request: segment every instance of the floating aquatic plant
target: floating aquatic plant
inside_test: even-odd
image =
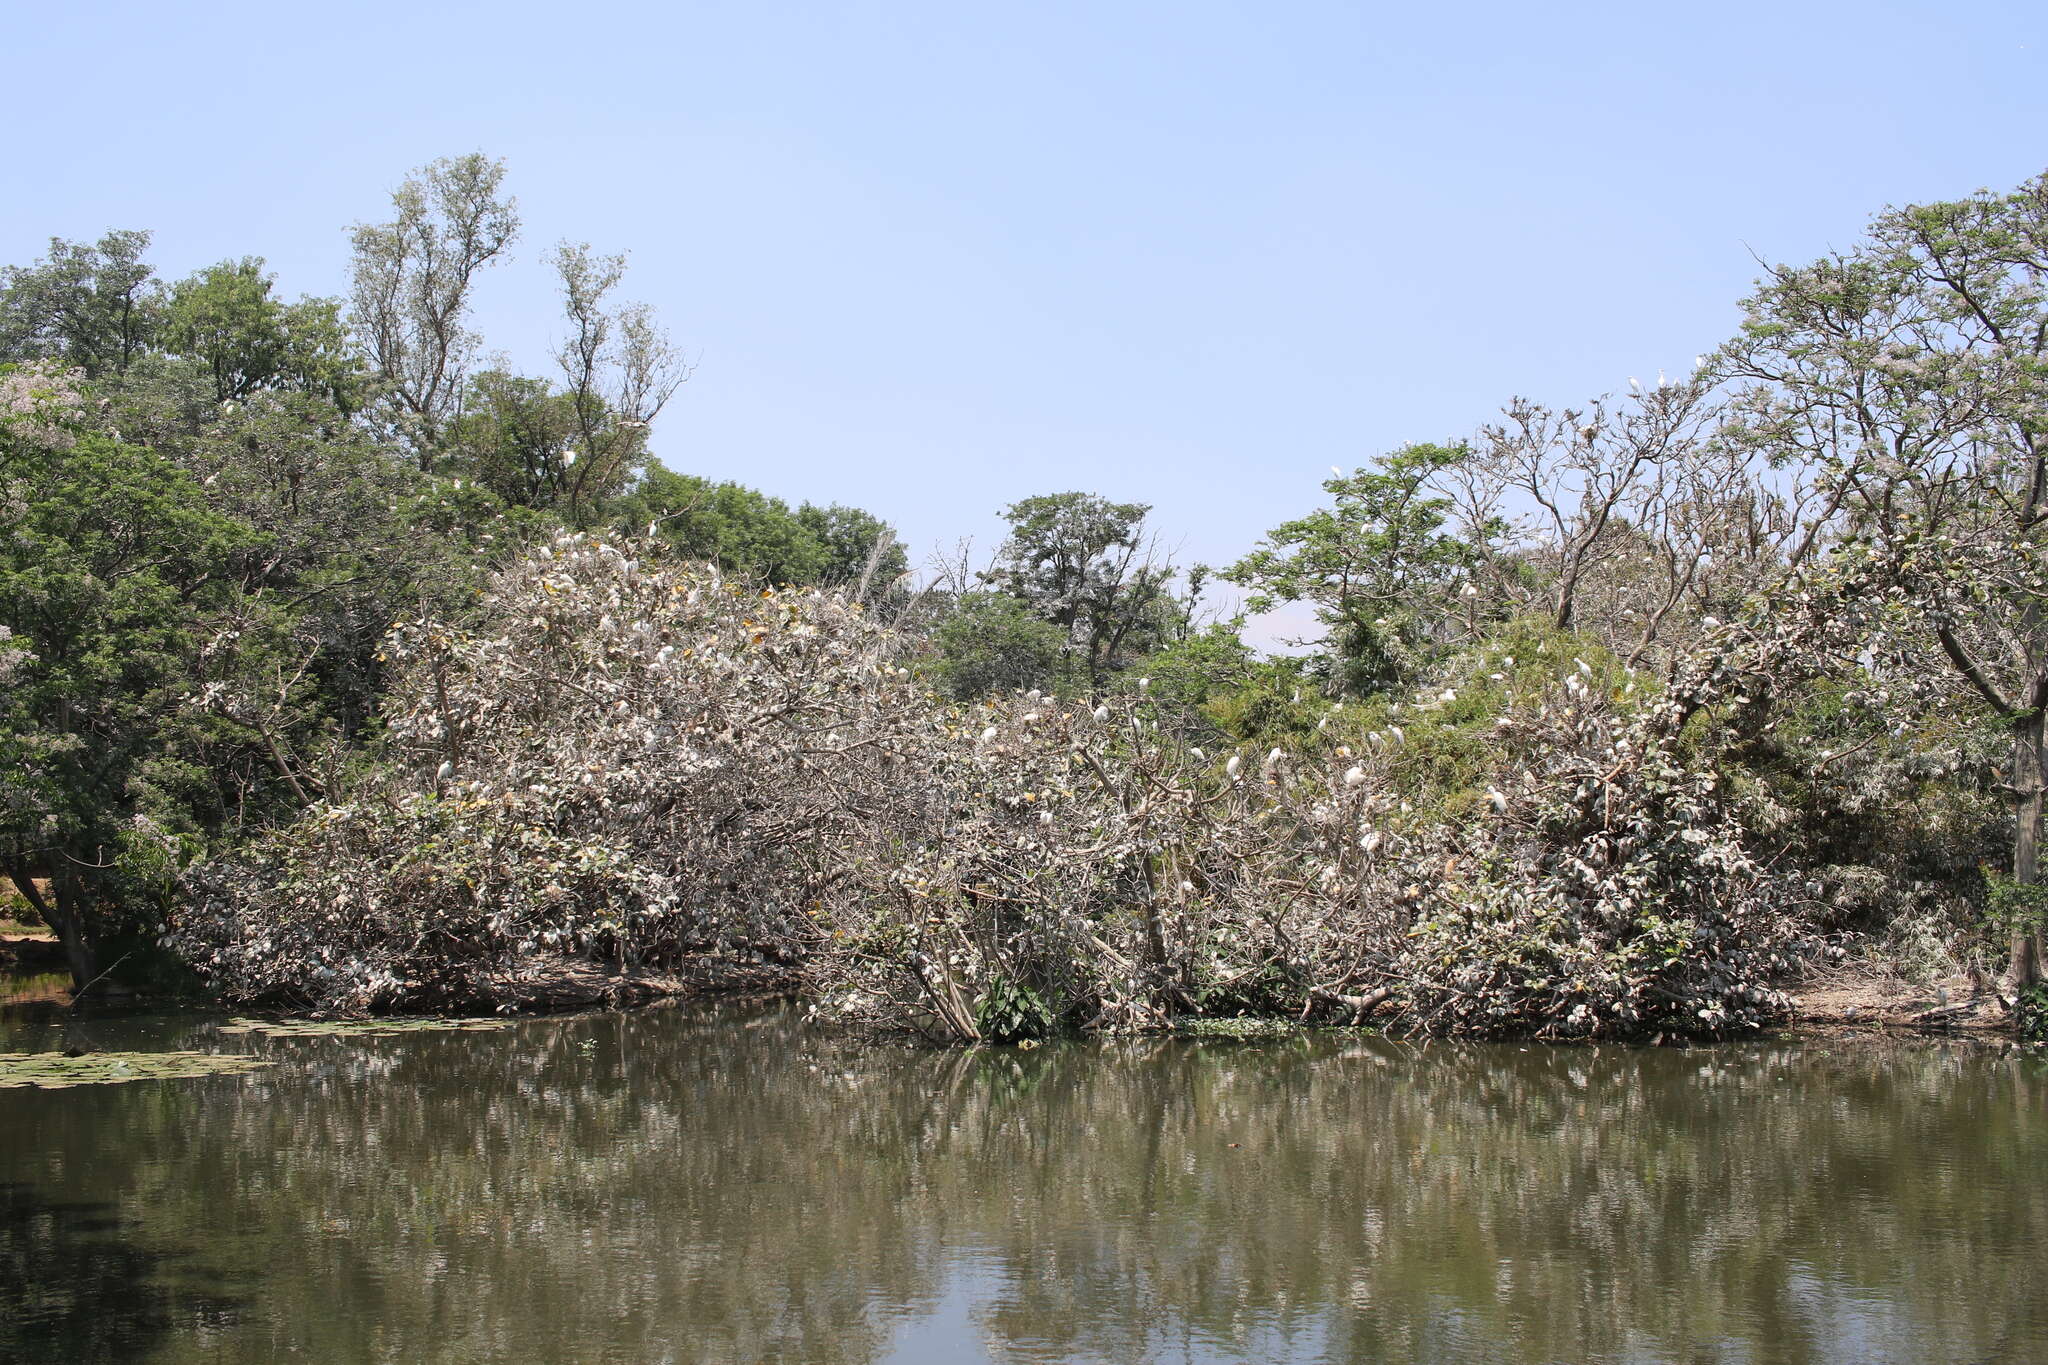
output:
[[[287,1021],[239,1018],[218,1027],[217,1032],[230,1035],[255,1034],[271,1037],[358,1037],[429,1031],[488,1031],[510,1027],[511,1021],[498,1019],[439,1019],[425,1018],[370,1020],[307,1020]]]
[[[274,1065],[271,1061],[243,1054],[220,1054],[191,1051],[153,1052],[97,1052],[74,1056],[59,1052],[35,1053],[0,1053],[0,1088],[32,1087],[46,1089],[147,1080],[176,1080],[218,1075],[238,1075]]]

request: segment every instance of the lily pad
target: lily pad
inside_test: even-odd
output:
[[[92,1084],[111,1084],[142,1080],[175,1080],[227,1074],[242,1074],[274,1064],[268,1060],[241,1054],[221,1054],[187,1051],[145,1053],[98,1052],[75,1057],[60,1053],[0,1053],[0,1088],[30,1087],[52,1089]]]
[[[434,1018],[369,1020],[272,1020],[236,1018],[218,1027],[217,1032],[231,1035],[252,1033],[272,1037],[354,1037],[430,1031],[487,1031],[511,1027],[513,1021],[500,1019],[438,1019]]]

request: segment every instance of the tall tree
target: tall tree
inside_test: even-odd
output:
[[[1026,498],[1002,511],[1012,529],[985,578],[990,585],[1016,597],[1065,633],[1069,648],[1092,690],[1097,689],[1123,663],[1156,647],[1179,614],[1172,609],[1169,587],[1175,572],[1145,528],[1148,504],[1116,503],[1095,494],[1070,492]]]
[[[1455,617],[1449,606],[1481,557],[1479,548],[1454,528],[1452,499],[1439,476],[1470,458],[1470,447],[1423,444],[1403,448],[1350,475],[1339,474],[1322,484],[1333,504],[1275,528],[1254,551],[1226,570],[1223,577],[1250,590],[1245,606],[1256,613],[1295,601],[1313,604],[1337,658],[1344,690],[1364,695],[1413,680],[1443,644],[1442,626]]]
[[[423,471],[431,468],[442,429],[456,407],[478,341],[466,325],[476,274],[503,253],[518,236],[517,202],[502,194],[503,164],[478,154],[440,159],[412,173],[392,196],[395,217],[387,223],[358,225],[350,235],[354,254],[351,321],[399,417],[401,429]]]
[[[553,255],[570,332],[555,353],[577,434],[564,489],[572,516],[583,515],[587,504],[620,491],[645,459],[650,426],[688,375],[688,366],[653,320],[652,310],[644,304],[613,305],[608,301],[625,274],[624,256],[593,256],[587,245],[562,243]]]
[[[46,359],[83,371],[90,379],[123,372],[149,347],[158,326],[162,290],[144,257],[152,237],[147,231],[115,230],[91,244],[52,238],[48,257],[28,267],[0,267],[0,361]]]
[[[10,683],[0,694],[0,867],[59,934],[77,985],[98,975],[103,944],[127,930],[146,934],[158,920],[174,864],[170,842],[189,830],[187,790],[207,780],[206,765],[194,749],[191,719],[183,705],[214,615],[231,593],[229,563],[256,539],[249,529],[209,509],[198,482],[151,452],[125,446],[85,428],[82,397],[53,371],[0,372],[0,486],[9,489],[9,533],[0,539],[0,627],[5,629]]]
[[[168,350],[200,361],[212,379],[216,401],[237,400],[265,388],[290,388],[321,395],[346,410],[357,405],[362,376],[360,362],[351,352],[336,300],[305,298],[289,304],[273,296],[274,278],[264,271],[262,258],[248,257],[211,266],[172,286],[163,314],[162,341]]]
[[[1744,332],[1723,355],[1727,372],[1748,386],[1741,400],[1741,434],[1778,460],[1803,462],[1818,471],[1827,499],[1808,539],[1831,545],[1822,583],[1847,584],[1839,609],[1864,613],[1877,630],[1871,663],[1925,703],[1948,699],[1970,702],[2011,736],[2010,782],[2015,808],[2011,873],[2035,915],[2012,929],[2009,972],[2017,986],[2033,985],[2042,975],[2040,847],[2048,753],[2048,338],[2048,175],[2013,191],[1888,211],[1875,219],[1867,242],[1807,266],[1774,266],[1748,304]]]

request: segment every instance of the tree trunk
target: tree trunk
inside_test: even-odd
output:
[[[2013,863],[2013,882],[2027,887],[2041,884],[2040,849],[2044,804],[2044,762],[2048,762],[2048,717],[2038,708],[2029,712],[2015,727],[2014,782],[2018,800]],[[2014,925],[2010,947],[2010,976],[2016,992],[2043,980],[2042,924],[2025,922]]]
[[[57,936],[65,952],[67,965],[73,978],[74,991],[81,989],[98,976],[96,952],[87,935],[73,895],[68,895],[61,884],[53,896],[45,897],[36,888],[34,877],[23,870],[9,868],[9,876],[39,915]]]

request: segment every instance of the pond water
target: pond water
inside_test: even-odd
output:
[[[1158,1039],[950,1053],[854,1042],[807,1029],[793,1007],[756,1005],[530,1021],[500,1031],[285,1038],[219,1034],[203,1016],[73,1019],[46,1005],[0,1014],[0,1051],[207,1049],[260,1053],[278,1065],[243,1076],[0,1092],[0,1360],[712,1362],[1370,1361],[2013,1362],[2048,1360],[2048,1058],[1955,1045],[1752,1044],[1698,1051],[1407,1044],[1341,1033],[1256,1042]]]

